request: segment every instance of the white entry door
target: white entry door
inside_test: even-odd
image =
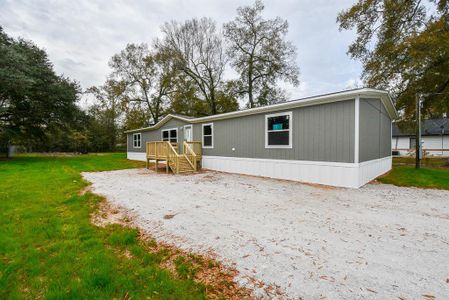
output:
[[[189,141],[193,141],[193,138],[192,125],[187,125],[185,126],[184,127],[184,140]]]

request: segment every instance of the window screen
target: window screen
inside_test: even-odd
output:
[[[281,145],[288,146],[289,144],[289,132],[287,131],[280,131],[278,132],[269,132],[268,135],[268,145]]]
[[[212,136],[204,136],[204,146],[212,146]]]

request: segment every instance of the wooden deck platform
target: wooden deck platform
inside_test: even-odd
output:
[[[172,143],[168,141],[155,141],[146,143],[146,155],[147,169],[150,160],[155,160],[156,164],[156,171],[157,171],[159,161],[166,161],[166,170],[167,174],[171,169],[174,174],[185,173],[189,173],[197,171],[201,167],[202,151],[201,142],[197,141],[184,141],[181,149],[182,153],[178,153],[179,145],[178,143]]]

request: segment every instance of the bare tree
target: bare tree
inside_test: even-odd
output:
[[[223,83],[223,75],[226,64],[226,58],[221,35],[217,32],[215,22],[208,18],[203,18],[199,19],[193,19],[180,23],[173,21],[165,23],[161,28],[164,35],[162,39],[156,41],[156,46],[160,52],[169,53],[175,61],[177,68],[194,81],[198,88],[202,97],[207,103],[210,109],[210,113],[214,114],[218,112],[217,99],[217,94]]]
[[[289,41],[285,41],[285,36],[288,30],[288,23],[278,17],[271,20],[264,20],[261,14],[264,8],[262,1],[256,1],[253,6],[241,7],[237,9],[238,14],[234,20],[224,25],[224,34],[229,42],[228,54],[231,59],[232,65],[240,75],[239,84],[241,96],[248,95],[248,106],[252,107],[269,104],[282,100],[284,92],[277,85],[277,80],[284,80],[296,86],[299,84],[298,76],[299,70],[295,62],[296,56],[296,49]]]
[[[127,88],[123,91],[128,95],[122,99],[126,100],[128,105],[136,107],[143,107],[150,119],[157,124],[163,113],[164,107],[168,99],[168,95],[173,92],[176,73],[172,61],[166,54],[160,53],[152,53],[149,49],[147,44],[128,44],[126,48],[118,54],[113,56],[110,62],[110,66],[113,70],[112,76],[126,83]]]

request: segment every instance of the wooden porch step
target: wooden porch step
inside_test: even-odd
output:
[[[190,164],[186,163],[188,164],[179,164],[179,167],[182,168],[186,168],[193,169],[193,168]]]
[[[181,173],[193,173],[195,171],[191,165],[186,161],[181,162],[181,159],[179,162],[179,167],[178,172]],[[176,168],[176,164],[172,163],[171,162],[170,167],[174,169]]]

